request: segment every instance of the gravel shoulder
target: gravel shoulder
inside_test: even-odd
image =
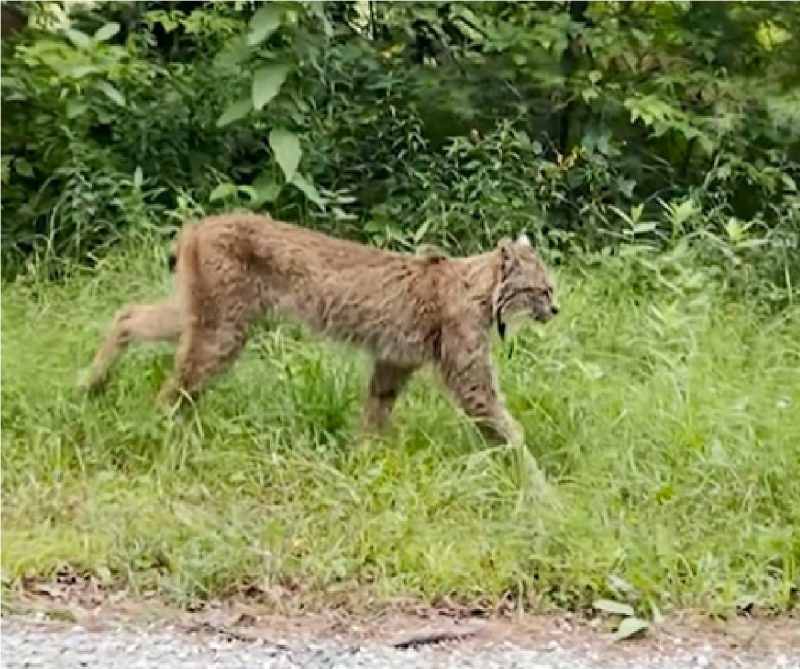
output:
[[[1,667],[9,669],[44,667],[82,668],[119,667],[130,669],[209,667],[241,668],[380,669],[427,668],[490,669],[505,667],[540,669],[685,669],[751,667],[755,669],[800,669],[800,621],[793,619],[756,621],[703,629],[687,622],[667,624],[639,639],[616,643],[597,630],[564,618],[532,618],[524,622],[463,620],[427,615],[382,614],[372,618],[313,616],[283,618],[223,609],[154,620],[107,610],[88,611],[79,621],[59,622],[42,613],[2,617]]]

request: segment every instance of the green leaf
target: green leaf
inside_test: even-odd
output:
[[[581,90],[581,95],[584,101],[588,103],[590,101],[598,98],[599,94],[596,89],[590,88]]]
[[[252,83],[252,100],[253,108],[257,111],[261,110],[265,105],[277,95],[289,72],[289,66],[281,63],[266,66],[257,70],[254,75]]]
[[[67,104],[66,110],[67,116],[70,119],[76,118],[86,111],[87,107],[87,104],[81,100],[75,99],[70,99]]]
[[[69,28],[65,30],[65,34],[75,47],[82,50],[88,50],[92,48],[93,44],[92,40],[89,36],[77,29]]]
[[[236,192],[244,194],[248,196],[251,202],[256,200],[257,196],[256,190],[250,186],[246,185],[239,185]]]
[[[137,166],[134,172],[133,179],[133,183],[134,187],[138,190],[142,188],[143,182],[143,172],[141,167]]]
[[[426,219],[423,223],[416,231],[413,236],[414,243],[418,245],[421,242],[428,230],[433,219]]]
[[[688,198],[677,205],[672,207],[672,221],[676,226],[680,226],[696,213],[696,208],[694,202],[689,198]]]
[[[34,173],[32,168],[29,162],[22,158],[17,158],[14,162],[14,167],[16,172],[21,175],[27,177],[33,177]]]
[[[641,619],[633,617],[629,617],[624,619],[614,633],[612,637],[615,641],[619,641],[627,639],[648,629],[649,625],[647,622]]]
[[[632,228],[632,232],[635,234],[641,234],[649,232],[655,230],[657,226],[657,222],[643,222],[635,224]]]
[[[624,593],[630,596],[634,596],[639,597],[635,587],[623,578],[615,574],[610,574],[607,580],[609,587],[613,589],[614,591]],[[641,211],[635,217],[636,221],[640,217]],[[640,210],[642,207],[640,204],[639,206]]]
[[[313,183],[307,180],[299,173],[294,173],[291,183],[305,194],[306,197],[320,207],[324,207],[325,201],[320,195]]]
[[[740,241],[736,243],[737,248],[755,248],[766,245],[768,242],[768,240],[763,238],[756,238],[752,239],[745,239]]]
[[[331,210],[334,216],[338,220],[346,220],[350,221],[357,220],[358,217],[356,215],[348,213],[338,207],[334,206]]]
[[[97,42],[102,42],[106,41],[118,33],[120,29],[120,25],[115,22],[109,22],[99,28],[94,34],[93,39]]]
[[[606,599],[597,599],[593,604],[593,608],[607,613],[625,616],[634,616],[634,610],[630,605],[612,600]]]
[[[792,34],[784,28],[777,25],[771,21],[767,20],[760,24],[756,32],[756,38],[760,45],[767,51],[771,51],[776,47],[791,39]]]
[[[126,103],[125,98],[119,90],[111,84],[107,82],[100,82],[96,84],[97,88],[103,92],[107,97],[120,106],[124,107]]]
[[[733,242],[737,242],[742,239],[744,239],[745,229],[743,225],[735,218],[731,216],[725,226],[725,232],[728,233],[728,238]]]
[[[627,197],[631,197],[636,184],[634,180],[627,179],[623,179],[619,181],[619,187],[620,191]]]
[[[631,71],[634,72],[636,71],[637,62],[636,55],[630,51],[626,50],[621,53],[623,59],[626,63]]]
[[[250,98],[243,98],[229,105],[216,122],[217,127],[221,127],[229,124],[246,116],[252,109],[252,102]]]
[[[267,38],[280,26],[282,15],[281,10],[273,5],[267,5],[258,10],[249,22],[249,31],[246,39],[248,45],[253,46],[258,44]]]
[[[217,67],[223,67],[231,68],[235,67],[247,59],[250,54],[250,48],[247,46],[246,41],[241,35],[232,40],[227,46],[214,57],[214,65]]]
[[[660,610],[657,605],[654,601],[650,601],[650,605],[652,613],[652,619],[655,624],[659,625],[663,622],[664,618]]]
[[[277,197],[281,189],[280,184],[276,183],[270,174],[265,174],[256,179],[252,184],[252,188],[255,192],[255,197],[251,198],[253,204],[258,205],[268,202],[273,202]]]
[[[277,161],[284,173],[287,182],[291,182],[296,172],[302,153],[302,149],[297,135],[285,129],[279,128],[275,128],[270,132],[269,139],[269,143]]]
[[[58,68],[60,72],[68,76],[70,76],[76,79],[80,79],[85,77],[90,74],[101,72],[101,69],[95,65],[63,65]]]
[[[214,201],[224,199],[236,194],[238,191],[237,185],[230,183],[223,183],[216,186],[209,196],[209,201],[213,202]]]

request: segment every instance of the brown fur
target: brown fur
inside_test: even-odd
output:
[[[492,442],[517,441],[522,433],[503,405],[490,354],[490,331],[494,325],[503,333],[506,320],[518,312],[546,322],[557,312],[552,300],[552,286],[542,265],[524,236],[515,242],[503,239],[491,252],[464,258],[451,258],[439,253],[417,256],[394,253],[340,239],[258,215],[234,214],[215,216],[184,226],[177,239],[175,288],[171,296],[158,304],[125,307],[117,316],[82,385],[91,388],[102,383],[122,349],[132,340],[179,340],[174,372],[158,394],[161,401],[171,403],[183,392],[195,395],[213,375],[223,372],[240,353],[253,322],[266,311],[283,314],[337,340],[359,345],[375,359],[364,408],[364,425],[371,430],[385,426],[397,398],[415,370],[424,365],[432,366],[467,414],[473,418]]]

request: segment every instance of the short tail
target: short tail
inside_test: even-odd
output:
[[[180,288],[184,292],[184,298],[190,298],[195,293],[194,289],[199,280],[199,266],[198,247],[195,228],[195,223],[187,222],[180,230],[176,236],[173,252],[170,257],[170,271],[176,272]]]
[[[168,268],[171,273],[175,272],[177,267],[179,257],[181,252],[181,248],[188,236],[189,229],[192,224],[191,222],[186,222],[177,232],[173,240],[172,246],[168,258]]]

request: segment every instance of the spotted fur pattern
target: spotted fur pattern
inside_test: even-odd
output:
[[[120,311],[81,383],[84,388],[100,387],[125,345],[137,339],[178,341],[174,372],[159,392],[160,401],[171,404],[183,394],[195,395],[215,375],[225,371],[242,350],[253,322],[266,312],[280,313],[332,338],[365,349],[374,360],[362,419],[367,430],[379,430],[386,424],[396,400],[416,370],[425,365],[433,368],[457,401],[492,442],[518,441],[522,432],[504,407],[490,353],[490,335],[493,325],[503,336],[506,320],[522,313],[544,323],[557,312],[548,274],[525,236],[515,241],[504,239],[488,253],[454,259],[443,253],[400,254],[336,238],[260,215],[232,214],[209,217],[183,227],[176,241],[175,286],[172,295],[160,303],[127,306]]]

